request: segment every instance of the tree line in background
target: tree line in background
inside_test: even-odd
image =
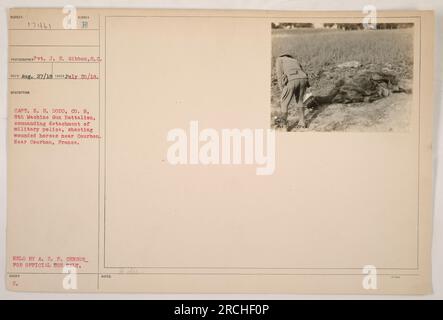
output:
[[[361,30],[365,29],[364,23],[324,23],[319,25],[311,23],[272,23],[272,29],[285,29],[308,28],[323,28],[328,29],[349,30]],[[382,30],[383,29],[400,29],[409,28],[413,27],[413,23],[377,23],[374,29]]]

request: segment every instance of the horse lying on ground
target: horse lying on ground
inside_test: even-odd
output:
[[[410,93],[411,91],[400,86],[398,78],[395,75],[382,72],[376,72],[364,71],[352,77],[339,80],[331,91],[325,96],[316,96],[314,100],[307,105],[307,107],[315,107],[316,105],[320,105],[334,103],[342,103],[344,104],[351,103],[372,102],[390,95],[391,93],[402,92]]]

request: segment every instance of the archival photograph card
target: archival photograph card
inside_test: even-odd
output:
[[[47,9],[17,8],[9,9],[8,102],[8,141],[7,288],[14,291],[62,292],[235,293],[410,294],[431,294],[433,56],[434,16],[432,11],[378,12],[374,15],[357,12],[327,12],[101,9],[67,7]]]

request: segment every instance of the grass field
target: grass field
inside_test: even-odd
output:
[[[351,31],[320,29],[272,29],[272,92],[271,111],[274,115],[278,112],[280,92],[277,85],[275,70],[275,58],[284,53],[289,53],[298,59],[308,74],[314,95],[324,95],[333,87],[338,80],[344,77],[352,77],[353,70],[345,70],[337,68],[339,64],[351,61],[358,61],[361,65],[360,69],[375,70],[388,70],[400,79],[411,80],[413,76],[413,28],[406,29],[384,30],[363,30]],[[366,122],[368,126],[372,125]]]
[[[413,29],[381,30],[339,31],[338,30],[312,29],[308,31],[298,29],[290,30],[281,30],[277,29],[273,31],[273,57],[276,57],[284,52],[288,52],[298,58],[308,73],[315,74],[320,70],[330,65],[334,65],[348,61],[356,60],[363,64],[377,64],[381,65],[388,64],[403,68],[404,76],[412,76],[413,52]]]

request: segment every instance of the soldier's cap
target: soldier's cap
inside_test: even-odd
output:
[[[283,52],[279,57],[285,57],[294,58],[294,56],[287,52]]]

